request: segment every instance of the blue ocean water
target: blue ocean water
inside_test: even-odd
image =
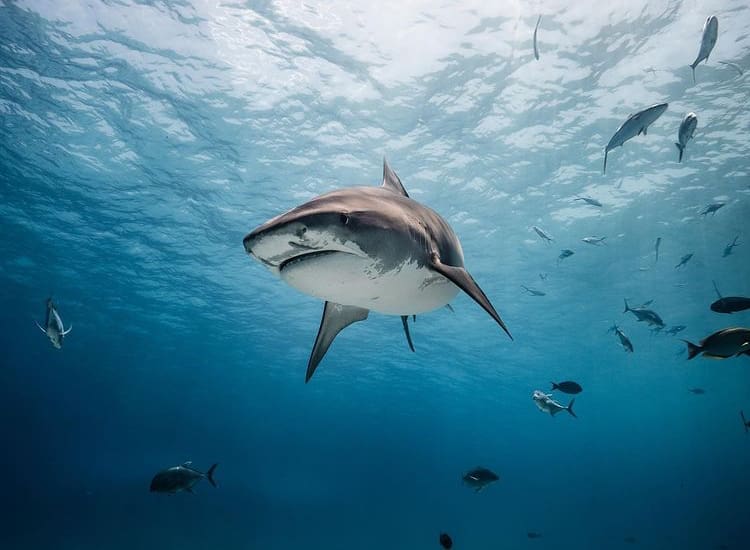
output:
[[[708,310],[717,286],[724,295],[750,295],[750,111],[750,10],[745,2],[390,2],[0,1],[0,349],[0,471],[4,472],[1,549],[138,549],[438,548],[438,533],[450,532],[457,549],[534,548],[747,548],[750,442],[738,414],[750,410],[750,358],[687,360],[682,337],[697,342],[718,328],[750,325],[749,311],[724,316]],[[513,341],[466,295],[410,324],[417,353],[408,351],[399,318],[374,314],[340,333],[311,382],[303,383],[323,303],[286,285],[244,252],[242,237],[262,222],[328,190],[356,185],[379,185],[385,156],[412,197],[443,215],[461,239],[466,265],[508,324]],[[203,472],[216,461],[218,489],[201,481],[195,494],[157,495],[147,489],[155,472],[189,460]],[[575,403],[577,418],[541,414],[531,399],[532,391],[567,378],[584,386]],[[606,176],[602,174],[603,147],[629,114],[661,101],[669,109],[643,134],[609,153]],[[72,330],[59,351],[38,331],[49,295]],[[688,327],[676,336],[655,332],[622,311],[625,297],[634,305],[649,301],[669,327]],[[708,62],[691,71],[707,16],[719,17],[719,38]],[[494,470],[501,480],[478,493],[463,485],[461,475],[478,464]],[[699,124],[680,164],[674,144],[681,119],[692,110]],[[609,329],[616,322],[633,342],[634,353],[626,353]],[[539,14],[538,60],[534,60],[532,34]],[[581,242],[587,236],[607,236],[602,247]],[[699,214],[708,204],[725,203],[714,215]],[[555,240],[546,244],[531,228],[540,227]],[[521,285],[546,293],[532,297]],[[731,256],[722,253],[737,235]],[[575,254],[558,262],[562,248]],[[601,208],[578,200],[593,197]]]

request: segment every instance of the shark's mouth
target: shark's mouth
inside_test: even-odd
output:
[[[287,259],[280,263],[278,268],[281,273],[287,268],[307,261],[334,254],[344,254],[353,255],[351,253],[339,250],[319,250],[300,254]]]

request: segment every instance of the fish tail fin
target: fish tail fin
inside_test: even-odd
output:
[[[608,152],[605,148],[604,164],[603,165],[603,174],[606,174],[606,169]]]
[[[573,409],[574,401],[575,403],[575,398],[572,398],[570,402],[566,408],[566,409],[569,413],[571,415],[575,418],[578,418],[576,414]]]
[[[688,354],[688,360],[692,359],[702,351],[702,347],[694,344],[686,340],[682,340],[687,344]]]
[[[625,309],[624,308],[623,313],[625,313],[631,310],[629,307],[627,300],[628,299],[624,299]]]
[[[218,463],[214,463],[209,469],[206,474],[206,476],[209,482],[210,482],[212,486],[217,487],[217,485],[214,479],[213,475],[217,466],[218,466]]]
[[[552,391],[557,390],[559,389],[559,385],[553,382],[550,382],[552,386]]]
[[[683,157],[684,150],[684,146],[683,146],[679,143],[675,142],[675,144],[678,149],[679,153],[678,162],[681,162]]]

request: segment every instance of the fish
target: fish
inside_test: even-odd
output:
[[[574,200],[578,201],[579,200],[583,201],[590,205],[598,207],[602,207],[604,205],[599,201],[590,197],[576,197]]]
[[[43,328],[38,322],[34,321],[38,327],[49,339],[54,348],[61,349],[65,336],[72,331],[72,325],[65,331],[63,322],[51,298],[48,298],[46,302],[46,312],[45,325]]]
[[[539,273],[539,277],[542,281],[546,281],[548,276],[548,274],[544,273]]]
[[[562,405],[553,399],[551,394],[546,394],[538,389],[533,391],[532,398],[539,410],[547,413],[554,417],[554,415],[561,411],[565,410],[573,417],[578,418],[573,409],[573,405],[575,401],[574,397],[566,407]]]
[[[683,325],[676,325],[665,331],[665,334],[674,335],[675,335],[682,331],[687,327]]]
[[[172,494],[183,491],[193,493],[193,487],[201,480],[205,478],[210,482],[212,486],[217,487],[215,480],[213,476],[216,468],[219,464],[213,464],[205,474],[192,468],[192,462],[188,461],[179,466],[175,466],[159,472],[155,475],[151,482],[150,489],[151,492],[165,493]]]
[[[439,537],[439,542],[441,547],[446,550],[450,550],[452,548],[453,544],[452,538],[446,533],[441,533]]]
[[[604,149],[605,154],[604,159],[603,173],[606,174],[606,169],[608,152],[619,146],[623,146],[625,142],[641,134],[646,135],[648,127],[652,124],[665,112],[668,107],[668,103],[659,103],[651,106],[643,110],[629,116],[613,135]]]
[[[710,54],[714,47],[718,37],[718,20],[716,16],[709,16],[704,23],[699,51],[695,60],[690,66],[692,70],[693,80],[695,84],[695,69],[700,62],[704,60],[707,62]]]
[[[537,42],[537,38],[538,30],[541,19],[541,15],[539,15],[538,18],[537,23],[536,23],[533,35],[533,43],[534,55],[536,60],[539,60],[540,57],[539,54]]]
[[[558,390],[568,394],[577,394],[582,392],[582,387],[577,383],[573,381],[564,381],[559,383],[551,382],[552,386],[552,390]]]
[[[682,256],[678,264],[674,266],[676,270],[677,269],[686,265],[692,258],[694,254],[693,253],[689,253]]]
[[[750,309],[750,298],[734,296],[728,297],[721,297],[710,305],[710,309],[715,312],[729,314]]]
[[[750,351],[750,329],[741,327],[729,327],[715,332],[700,341],[699,345],[694,344],[686,340],[682,340],[687,344],[688,356],[688,360],[692,359],[701,353],[704,357],[724,359],[737,356]]]
[[[750,421],[747,421],[745,417],[744,413],[741,409],[740,414],[746,434],[748,433],[750,426]]]
[[[545,296],[546,294],[545,292],[531,288],[524,286],[526,285],[521,285],[521,289],[522,288],[529,294],[533,296]]]
[[[477,467],[467,472],[463,477],[463,482],[474,489],[477,493],[481,491],[489,485],[499,480],[499,476],[490,470],[483,467]]]
[[[666,326],[660,316],[652,310],[644,308],[630,308],[626,299],[624,300],[625,308],[623,313],[631,312],[636,318],[638,322],[646,322],[648,325],[663,328]]]
[[[538,533],[534,532],[528,532],[527,534],[527,538],[531,539],[535,539],[542,538],[542,535]]]
[[[716,211],[722,208],[727,203],[718,202],[712,203],[706,206],[700,213],[700,215],[705,216],[710,213],[710,214],[715,215]]]
[[[733,250],[733,248],[739,245],[739,243],[737,243],[739,236],[736,236],[733,241],[732,243],[726,245],[723,252],[723,256],[721,257],[726,257],[732,254]]]
[[[655,263],[658,263],[659,255],[659,250],[661,242],[661,237],[657,237],[654,248],[655,250]]]
[[[697,124],[697,117],[692,111],[685,116],[680,125],[678,131],[678,140],[675,144],[679,152],[678,162],[682,161],[684,150],[689,140],[693,139]]]
[[[582,239],[583,242],[589,244],[598,246],[601,245],[605,245],[606,243],[604,242],[606,238],[606,236],[602,237],[590,236],[591,237],[586,237]]]
[[[431,209],[410,198],[399,178],[384,158],[382,186],[378,187],[349,187],[326,193],[267,221],[246,235],[243,241],[246,252],[289,285],[304,293],[325,301],[321,322],[308,363],[305,380],[309,381],[338,333],[351,324],[365,320],[371,310],[383,314],[400,316],[408,344],[411,339],[406,321],[408,317],[444,307],[462,290],[483,308],[512,340],[510,332],[488,298],[466,269],[459,239],[446,221]]]
[[[735,63],[722,61],[718,61],[718,63],[728,66],[734,69],[738,72],[741,77],[744,73],[742,69],[739,65]]]
[[[619,326],[615,324],[611,327],[610,332],[614,332],[618,337],[622,346],[626,352],[632,353],[634,352],[634,348],[632,343],[622,330],[621,330]]]
[[[574,253],[573,251],[569,249],[563,249],[558,257],[557,264],[561,263],[559,262],[575,254]]]
[[[700,388],[691,388],[687,391],[696,395],[703,395],[707,392],[704,389]]]
[[[537,233],[539,237],[546,241],[546,242],[551,243],[554,239],[548,235],[545,231],[540,228],[536,226],[532,226],[532,229]]]

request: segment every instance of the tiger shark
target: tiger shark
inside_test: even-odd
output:
[[[338,333],[351,324],[366,319],[370,311],[401,317],[409,346],[413,349],[407,321],[408,316],[425,313],[447,305],[462,290],[477,302],[512,339],[510,332],[486,295],[465,268],[462,248],[456,235],[447,222],[431,209],[410,198],[397,175],[384,159],[382,186],[378,187],[353,187],[336,190],[317,197],[267,221],[245,236],[243,243],[247,253],[262,263],[278,277],[297,290],[325,301],[318,333],[307,365],[306,382],[310,379]]]

